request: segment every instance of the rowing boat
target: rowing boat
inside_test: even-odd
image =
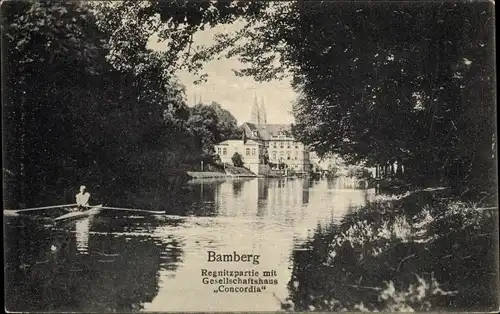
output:
[[[3,213],[4,213],[4,217],[16,217],[20,216],[16,211],[12,210],[4,210]]]
[[[90,209],[83,211],[71,212],[58,217],[53,220],[57,221],[65,221],[78,219],[86,217],[93,216],[97,214],[103,209],[103,204],[95,206],[90,207]]]

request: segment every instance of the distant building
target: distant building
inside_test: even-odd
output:
[[[261,101],[260,107],[257,102],[257,98],[255,97],[251,112],[251,115],[250,122],[256,124],[266,124],[267,122],[267,114],[264,105],[263,98]]]
[[[316,152],[311,151],[310,154],[310,162],[312,167],[314,171],[318,172],[322,172],[330,170],[336,168],[337,174],[341,175],[347,173],[347,168],[343,160],[337,155],[328,155],[322,158],[319,157]]]
[[[244,166],[253,172],[257,174],[259,173],[258,166],[263,163],[260,158],[263,154],[263,145],[255,141],[251,140],[226,140],[214,146],[216,152],[220,158],[222,163],[226,163],[233,164],[232,158],[236,152],[237,153],[240,154],[242,158]]]
[[[292,169],[296,172],[301,173],[309,172],[310,166],[309,151],[305,145],[295,139],[292,134],[290,124],[267,124],[267,116],[263,100],[259,106],[256,96],[251,111],[250,121],[242,124],[240,128],[243,130],[243,140],[228,140],[215,145],[216,152],[221,157],[221,162],[232,163],[231,157],[237,152],[243,157],[244,166],[257,174],[262,173],[262,166],[266,164],[271,165],[273,169],[278,169],[285,164],[287,169]]]
[[[288,166],[288,168],[300,173],[309,171],[309,150],[301,143],[294,138],[291,132],[291,125],[285,124],[258,124],[246,122],[241,127],[244,132],[246,138],[261,144],[265,155],[270,163],[275,165],[284,164]]]

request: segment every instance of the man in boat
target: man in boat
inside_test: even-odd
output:
[[[89,207],[90,194],[87,190],[86,192],[86,188],[83,184],[81,187],[80,185],[80,193],[77,194],[76,197],[77,210],[79,210],[81,211]]]

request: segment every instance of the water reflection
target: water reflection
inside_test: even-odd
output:
[[[46,227],[39,223],[12,222],[6,235],[9,293],[7,298],[8,310],[25,311],[192,311],[202,309],[208,311],[246,310],[272,311],[281,309],[281,302],[288,297],[287,285],[292,275],[294,250],[303,250],[302,244],[312,237],[316,228],[330,223],[332,218],[345,216],[351,205],[362,205],[374,191],[341,187],[340,183],[302,179],[255,179],[201,180],[190,182],[177,202],[169,211],[181,216],[142,216],[121,212],[105,211],[92,219],[81,220],[64,226]],[[201,268],[218,270],[235,269],[276,270],[277,284],[261,294],[213,294],[213,287],[201,283]],[[224,253],[237,252],[261,255],[260,264],[215,264],[206,262],[208,249]]]
[[[92,218],[89,217],[75,223],[75,229],[76,243],[77,251],[81,254],[88,254],[90,223]]]
[[[156,224],[154,220],[144,223],[143,219],[112,217],[113,223],[109,223],[109,216],[94,220],[86,219],[61,226],[45,228],[34,223],[30,225],[30,236],[24,232],[25,222],[7,226],[6,241],[9,246],[6,277],[10,286],[6,295],[7,309],[18,311],[75,311],[84,312],[107,311],[139,311],[145,302],[149,302],[157,295],[160,283],[158,274],[161,269],[171,272],[177,270],[182,254],[182,246],[173,236],[161,235],[160,240],[150,234],[151,228]],[[19,259],[14,257],[15,252],[21,252]]]
[[[309,188],[308,183],[305,179],[304,181],[302,181],[303,188],[302,189],[302,204],[306,204],[309,203]]]
[[[174,230],[170,228],[182,240],[184,252],[183,265],[177,270],[175,278],[170,278],[168,285],[162,286],[156,298],[150,303],[145,305],[145,311],[194,311],[202,309],[207,311],[280,310],[282,301],[288,296],[287,284],[291,276],[292,263],[292,252],[303,249],[300,245],[312,236],[318,225],[324,225],[330,222],[332,217],[342,217],[351,205],[363,205],[367,195],[374,191],[329,188],[325,180],[310,184],[309,180],[297,179],[258,179],[249,180],[207,180],[191,183],[194,189],[210,190],[214,194],[211,213],[203,216],[185,218],[184,223]],[[202,284],[200,271],[203,267],[214,270],[235,269],[276,270],[279,284],[260,294],[213,294],[213,287]],[[260,265],[216,264],[207,263],[207,250],[215,250],[222,253],[235,251],[247,253],[256,253],[262,256]],[[205,194],[198,202],[207,205]]]

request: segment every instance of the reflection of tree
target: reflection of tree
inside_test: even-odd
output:
[[[50,235],[49,231],[40,227],[36,222],[29,219],[22,218],[10,219],[5,225],[4,238],[4,254],[5,260],[4,264],[5,274],[5,299],[6,309],[10,311],[26,311],[32,307],[33,301],[29,294],[29,290],[32,289],[32,281],[37,279],[32,269],[38,260],[43,261],[49,258],[50,250]]]
[[[337,178],[333,179],[329,178],[327,180],[327,188],[330,189],[336,189],[337,187],[337,182],[338,182]]]
[[[278,178],[277,181],[277,186],[278,188],[282,188],[286,186],[286,179],[284,179]]]
[[[309,184],[307,179],[306,179],[302,181],[302,204],[308,204],[309,202]]]
[[[213,205],[216,201],[217,190],[226,179],[199,179],[190,181],[185,185],[173,196],[169,194],[165,194],[160,191],[153,190],[137,196],[137,200],[132,206],[147,209],[156,210],[161,209],[165,210],[167,214],[180,215],[188,215],[213,216],[217,210]],[[138,207],[142,204],[146,204],[146,202],[140,202],[141,198],[147,201],[150,207]],[[116,198],[115,203],[119,203],[121,198]]]
[[[243,186],[245,182],[242,180],[234,180],[233,182],[232,180],[233,193],[234,197],[237,197],[241,195],[241,193]]]
[[[315,181],[310,178],[308,179],[306,179],[306,181],[308,184],[309,188],[311,188],[315,185]]]
[[[258,199],[261,200],[268,200],[269,194],[269,180],[267,179],[258,179]]]
[[[88,241],[89,255],[78,254],[75,235],[66,230],[51,230],[49,235],[35,228],[15,230],[7,237],[9,248],[6,252],[10,267],[7,273],[7,280],[10,293],[7,296],[8,309],[18,311],[36,311],[127,312],[140,310],[145,302],[150,302],[158,294],[159,274],[160,268],[176,269],[182,254],[179,243],[174,239],[156,239],[147,235],[133,235],[129,233],[138,227],[126,222],[106,224],[101,220],[99,228],[111,226],[109,233],[91,233]],[[141,220],[141,224],[145,221],[145,228],[153,228],[157,223]],[[113,220],[127,220],[118,218]],[[39,239],[50,239],[45,241]]]
[[[261,217],[267,214],[269,203],[268,204],[269,194],[269,179],[263,179],[259,178],[257,182],[258,186],[258,190],[257,209],[257,216]]]

